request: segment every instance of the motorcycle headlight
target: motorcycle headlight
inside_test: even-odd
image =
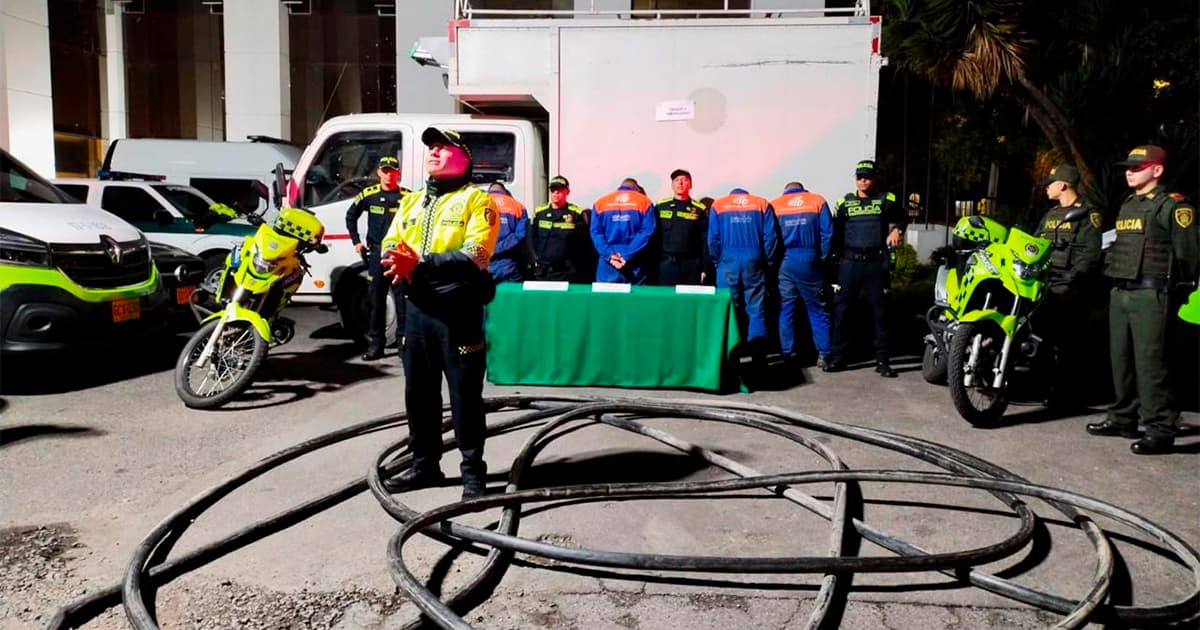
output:
[[[1013,270],[1018,277],[1023,280],[1028,280],[1036,278],[1040,274],[1043,269],[1042,265],[1037,263],[1027,264],[1018,258],[1014,257],[1012,263]]]
[[[0,229],[0,263],[5,264],[44,267],[51,267],[49,246],[43,242],[9,230]]]
[[[268,260],[262,257],[261,251],[257,245],[255,245],[252,250],[253,254],[252,262],[252,266],[255,272],[262,274],[270,273],[279,265],[274,261]]]

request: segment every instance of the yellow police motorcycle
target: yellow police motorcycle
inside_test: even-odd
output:
[[[946,385],[947,358],[960,304],[960,281],[967,269],[971,257],[976,251],[983,250],[993,243],[1003,244],[1008,236],[1008,228],[996,221],[981,215],[963,216],[955,225],[951,234],[952,255],[939,266],[934,286],[934,304],[926,311],[926,319],[930,332],[924,339],[925,345],[922,360],[922,376],[928,383]]]
[[[1049,267],[1051,249],[1067,244],[1034,236],[1014,227],[1009,230],[1003,243],[993,242],[971,253],[959,283],[947,358],[947,379],[952,401],[959,414],[972,425],[987,426],[1002,418],[1010,400],[1045,400],[1048,369],[1055,362],[1054,352],[1044,348],[1044,340],[1033,331],[1029,319],[1044,298],[1044,279]],[[1086,218],[1088,208],[1075,208],[1065,215],[1063,224]]]
[[[187,407],[199,409],[215,408],[229,402],[250,384],[265,358],[269,346],[287,343],[294,335],[294,322],[279,315],[299,286],[308,267],[303,254],[310,252],[325,253],[328,247],[321,243],[325,228],[312,212],[299,208],[282,208],[273,224],[267,224],[259,214],[246,216],[258,229],[228,254],[216,297],[219,310],[205,314],[200,328],[192,335],[179,356],[175,370],[175,387],[177,394]]]

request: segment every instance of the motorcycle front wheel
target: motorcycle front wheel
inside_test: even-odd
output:
[[[953,334],[947,359],[947,378],[952,401],[959,414],[973,426],[992,426],[1002,417],[1009,403],[1003,390],[992,387],[994,369],[999,363],[1005,335],[997,326],[988,322],[960,323]],[[980,340],[979,353],[975,363],[973,384],[969,388],[964,384],[971,353],[977,336]]]
[[[210,409],[224,405],[244,390],[252,381],[254,376],[264,360],[267,352],[267,344],[248,321],[229,321],[222,330],[207,364],[202,367],[196,365],[209,339],[216,330],[219,320],[212,320],[203,325],[189,340],[180,355],[175,368],[175,388],[177,394],[187,407],[197,409]]]

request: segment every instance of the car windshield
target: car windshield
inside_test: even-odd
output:
[[[164,197],[177,209],[187,217],[204,217],[210,214],[210,207],[214,202],[195,189],[184,186],[161,184],[155,184],[150,186]]]
[[[47,203],[78,203],[62,192],[4,151],[0,151],[0,202]]]

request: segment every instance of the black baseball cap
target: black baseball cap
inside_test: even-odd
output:
[[[1117,163],[1117,165],[1129,167],[1136,167],[1148,163],[1162,164],[1165,165],[1167,158],[1167,152],[1162,148],[1155,145],[1141,145],[1131,150],[1126,159]]]
[[[470,159],[471,155],[470,150],[458,132],[454,130],[435,127],[429,127],[422,132],[421,141],[428,147],[437,144],[455,146],[463,150]]]
[[[1076,186],[1079,181],[1079,172],[1074,166],[1067,164],[1060,164],[1051,169],[1049,173],[1042,181],[1042,185],[1044,186],[1056,181],[1062,181],[1071,186]]]
[[[556,176],[549,181],[549,190],[564,189],[570,189],[569,181],[564,177],[560,175],[561,176]]]
[[[876,166],[874,160],[863,160],[856,163],[855,172],[856,177],[876,178]]]
[[[670,173],[670,180],[674,181],[673,180],[681,175],[686,176],[691,180],[692,176],[690,172],[684,169],[676,169]]]
[[[399,169],[399,161],[395,156],[385,155],[379,158],[377,166],[380,169]]]

